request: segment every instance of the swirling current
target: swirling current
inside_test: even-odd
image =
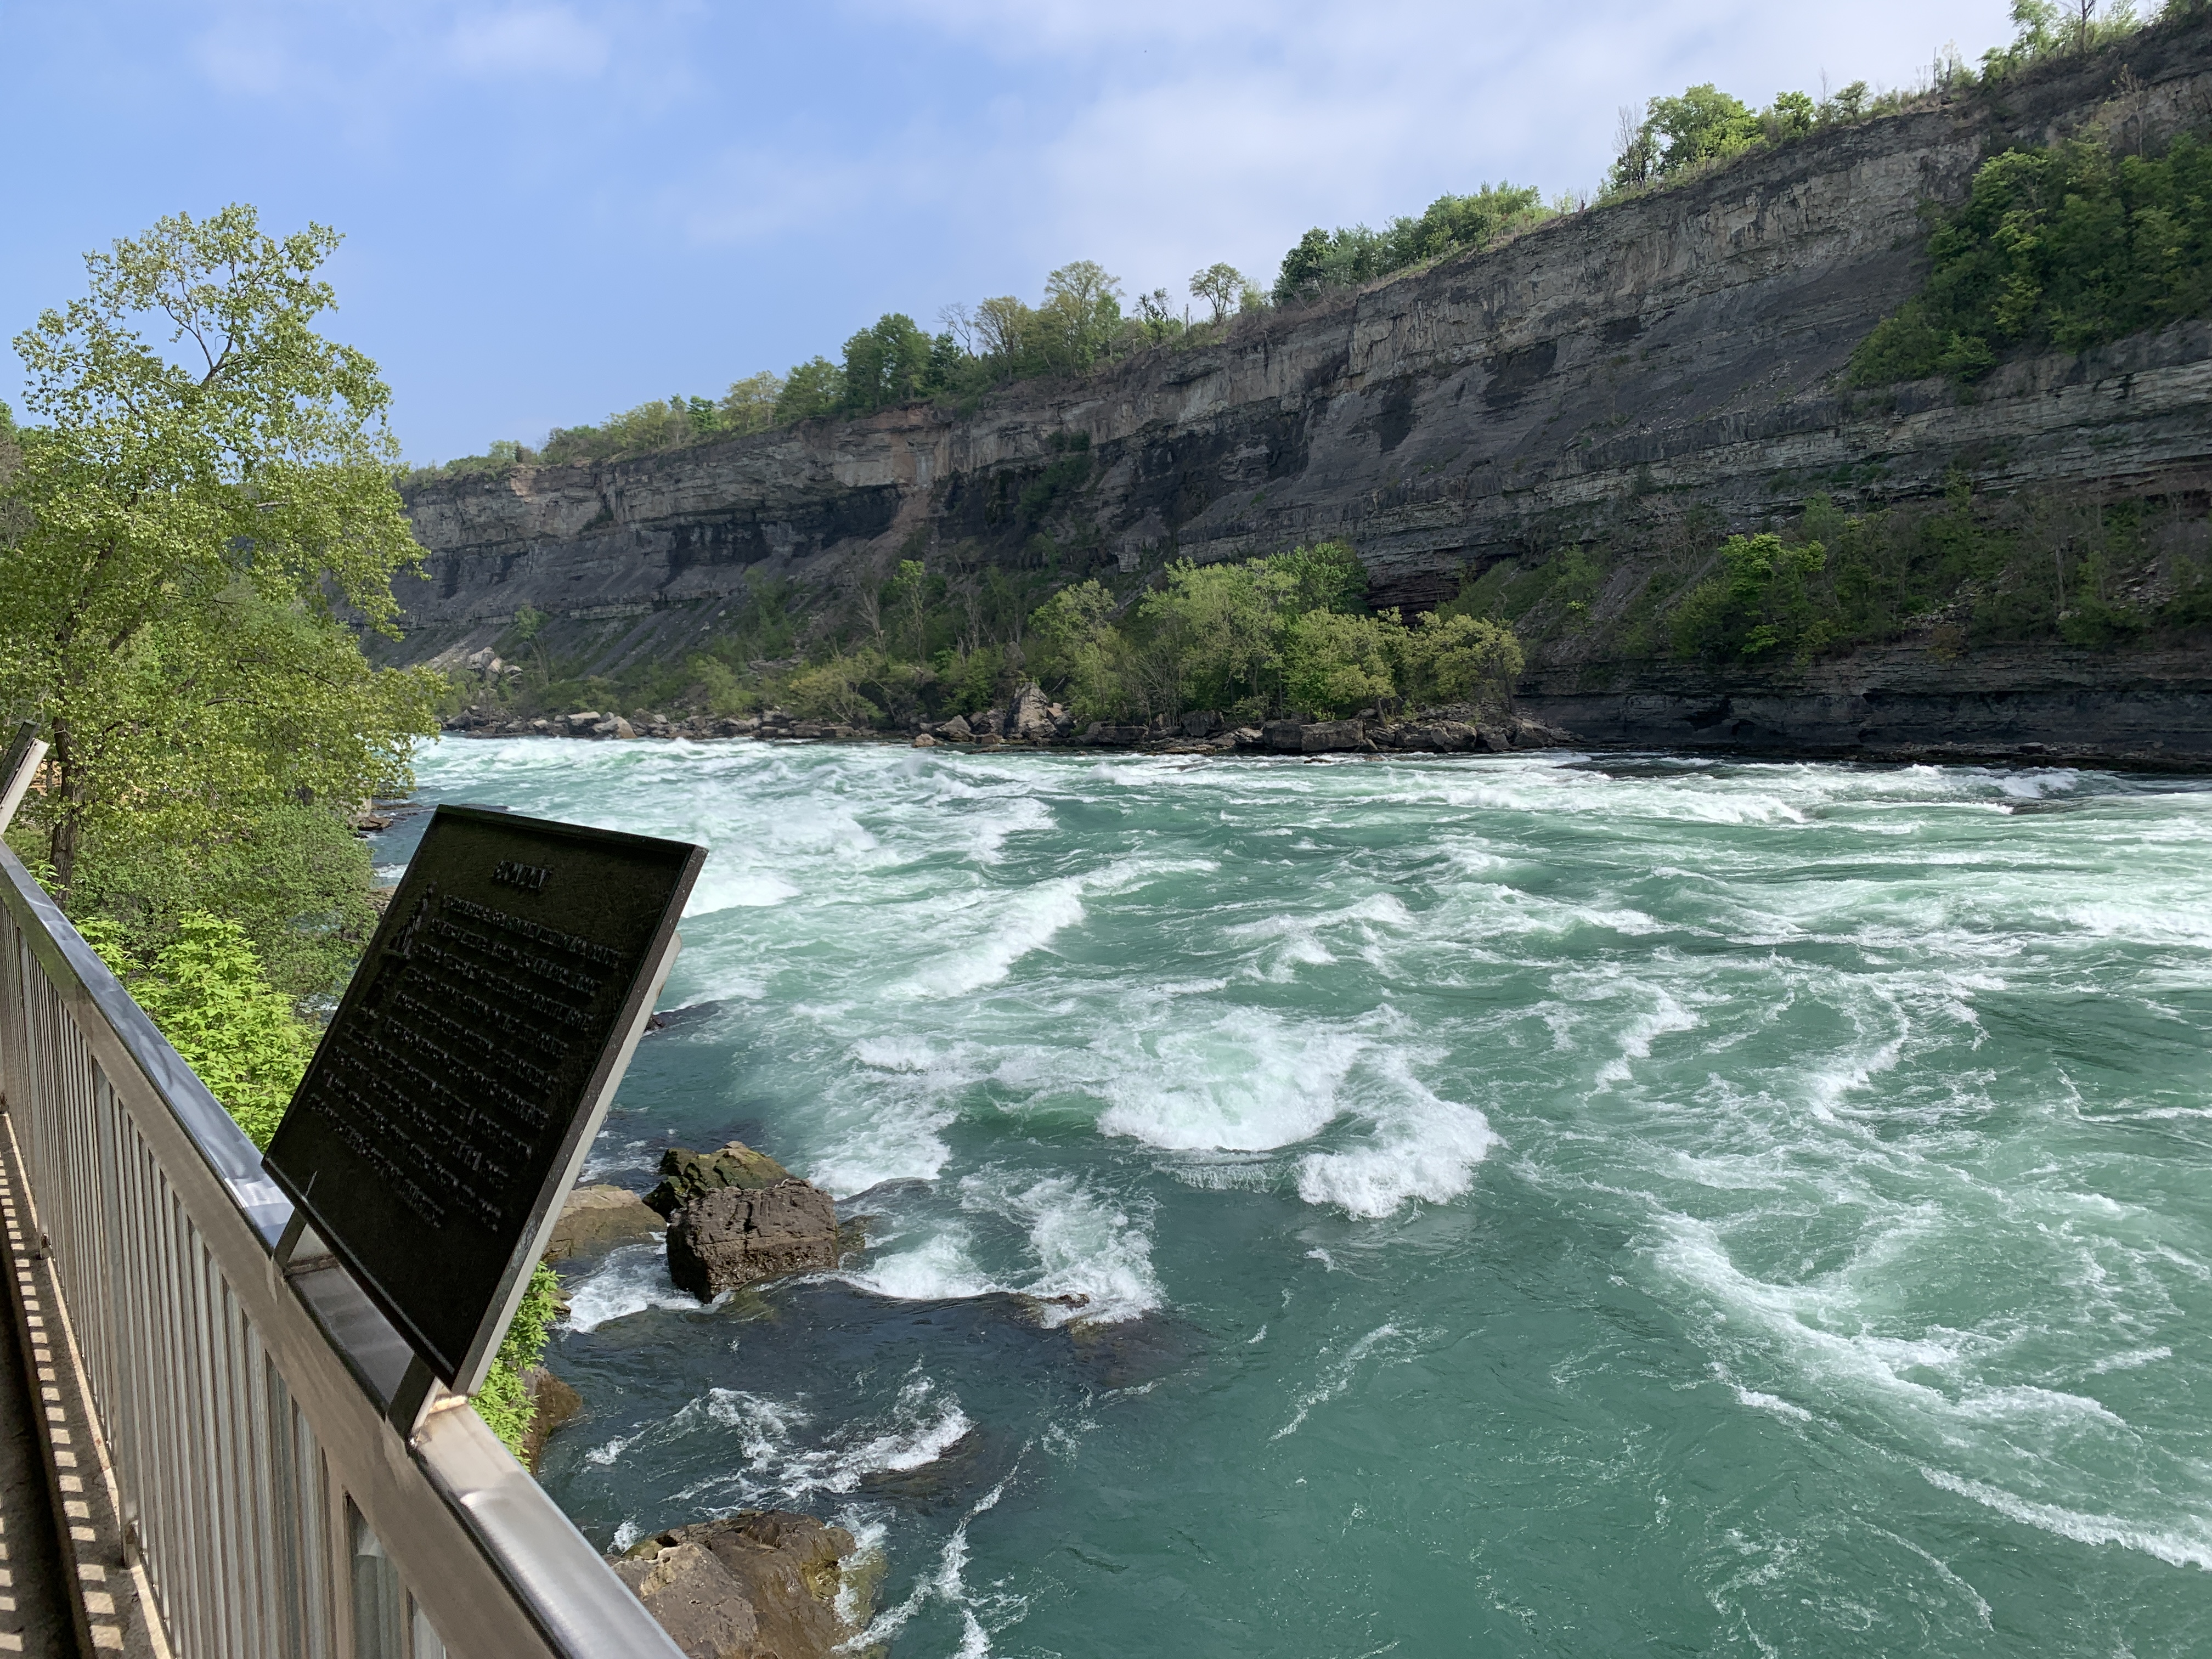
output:
[[[2179,1656],[2212,1646],[2212,781],[2052,770],[1772,764],[1573,755],[1310,761],[933,752],[885,746],[447,742],[421,758],[422,795],[700,842],[711,848],[664,1006],[720,1004],[641,1044],[586,1175],[642,1188],[663,1146],[754,1142],[867,1217],[867,1249],[843,1269],[700,1305],[672,1290],[653,1246],[630,1246],[577,1273],[550,1361],[586,1405],[550,1447],[541,1478],[600,1546],[746,1505],[792,1506],[850,1526],[882,1571],[869,1637],[899,1656],[1344,1656],[1629,1652]],[[404,861],[419,817],[380,838],[386,868]]]

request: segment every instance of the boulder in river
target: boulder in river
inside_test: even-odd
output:
[[[1300,728],[1298,750],[1306,754],[1336,752],[1361,750],[1365,746],[1363,723],[1357,720],[1311,722]]]
[[[855,1632],[839,1615],[837,1603],[858,1547],[848,1531],[787,1510],[750,1510],[718,1520],[668,1529],[640,1541],[614,1563],[614,1570],[690,1659],[825,1659]],[[864,1593],[854,1612],[863,1624],[868,1613]]]
[[[1025,741],[1048,741],[1055,736],[1055,724],[1048,701],[1037,683],[1030,681],[1018,687],[1006,714],[1001,735]]]
[[[671,1218],[666,1245],[670,1275],[677,1285],[705,1301],[723,1291],[793,1273],[835,1267],[840,1253],[835,1205],[829,1194],[803,1180],[790,1178],[759,1189],[725,1187],[687,1201]]]
[[[532,1411],[523,1438],[524,1464],[535,1474],[539,1466],[544,1447],[553,1432],[582,1414],[582,1401],[572,1387],[545,1368],[537,1366],[524,1375],[524,1384]]]
[[[574,1188],[565,1200],[549,1239],[544,1260],[556,1262],[600,1255],[618,1245],[643,1240],[661,1229],[663,1218],[635,1193],[614,1185],[592,1185]]]
[[[662,1217],[670,1217],[683,1205],[709,1192],[728,1188],[763,1188],[790,1178],[788,1171],[774,1158],[734,1139],[712,1153],[700,1153],[684,1147],[672,1147],[664,1152],[659,1168],[662,1181],[644,1196],[642,1203]]]
[[[1278,720],[1265,722],[1262,729],[1263,739],[1267,747],[1276,752],[1297,753],[1301,751],[1303,723],[1295,720]]]

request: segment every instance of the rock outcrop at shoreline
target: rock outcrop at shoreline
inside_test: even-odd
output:
[[[850,1532],[807,1516],[783,1510],[748,1510],[719,1520],[673,1528],[643,1540],[613,1562],[614,1569],[690,1659],[825,1659],[866,1626],[873,1587],[869,1576],[853,1561],[858,1547]]]
[[[1366,708],[1352,719],[1328,720],[1285,719],[1235,726],[1218,711],[1197,711],[1145,724],[1079,723],[1032,682],[1019,686],[1006,707],[888,730],[798,717],[778,708],[744,717],[696,716],[673,720],[644,711],[629,720],[587,710],[570,716],[523,719],[486,708],[467,710],[444,721],[447,732],[472,738],[554,737],[599,740],[707,740],[747,738],[766,740],[889,741],[922,746],[1097,748],[1175,753],[1316,754],[1359,752],[1498,753],[1572,744],[1574,734],[1510,712],[1468,707],[1410,713],[1391,706]]]

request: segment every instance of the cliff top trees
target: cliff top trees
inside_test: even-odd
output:
[[[411,738],[430,730],[431,673],[371,669],[341,611],[386,625],[396,610],[390,582],[419,555],[390,478],[395,449],[383,427],[388,392],[366,356],[319,335],[313,324],[335,300],[316,273],[339,239],[319,225],[278,240],[263,234],[252,208],[234,205],[201,222],[181,214],[88,259],[88,294],[15,337],[30,381],[20,467],[5,489],[17,523],[0,556],[0,702],[50,726],[49,784],[26,805],[60,896],[82,909],[87,885],[113,899],[119,871],[142,890],[189,896],[199,872],[237,854],[280,866],[299,814],[332,815],[405,779]]]
[[[1418,216],[1400,216],[1380,233],[1362,225],[1330,231],[1310,229],[1285,257],[1273,295],[1279,305],[1332,288],[1354,286],[1411,265],[1464,250],[1485,247],[1503,235],[1525,229],[1552,216],[1536,189],[1502,182],[1485,185],[1468,195],[1442,195]]]

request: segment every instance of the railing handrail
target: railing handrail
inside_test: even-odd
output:
[[[293,1208],[264,1172],[252,1143],[15,855],[0,844],[0,901],[213,1256],[216,1268],[318,1442],[334,1481],[358,1506],[453,1654],[471,1659],[539,1654],[552,1659],[680,1659],[680,1651],[578,1530],[473,1412],[453,1401],[428,1416],[404,1443],[368,1390],[404,1345],[365,1294],[337,1267],[295,1279],[279,1272],[272,1253]],[[116,1377],[91,1378],[104,1420],[118,1408]],[[175,1586],[156,1586],[173,1628]],[[11,1113],[37,1103],[9,1100]]]

